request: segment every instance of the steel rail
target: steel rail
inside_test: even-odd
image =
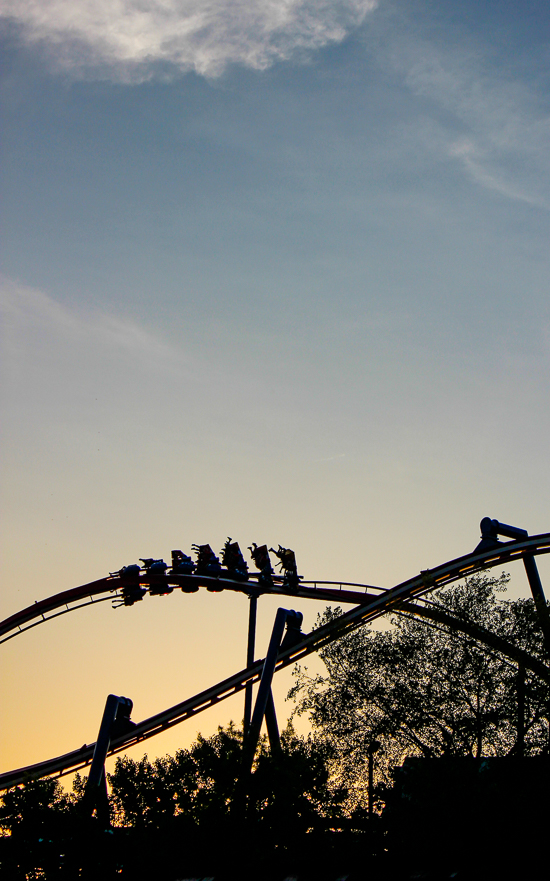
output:
[[[473,638],[476,642],[480,642],[536,674],[541,679],[550,685],[550,668],[540,660],[514,644],[484,628],[468,620],[457,618],[440,607],[432,604],[421,606],[414,602],[405,601],[394,607],[396,614],[423,618],[433,623],[440,624],[453,631],[458,631]]]
[[[9,634],[0,640],[0,645],[31,629],[56,618],[76,610],[111,600],[110,596],[102,597],[95,599],[91,597],[86,601],[73,606],[68,606],[60,611],[55,611],[47,616],[43,615],[37,620],[27,624],[26,626],[20,625],[17,629],[13,629]]]
[[[475,552],[455,559],[411,578],[364,602],[306,636],[299,644],[279,654],[275,668],[276,672],[318,650],[328,643],[400,606],[405,601],[411,601],[435,589],[478,572],[521,559],[527,554],[534,555],[550,553],[550,533],[501,544],[495,549],[481,553]],[[191,698],[138,723],[131,732],[112,741],[109,755],[115,754],[157,734],[173,726],[244,689],[249,682],[253,683],[259,681],[263,664],[262,659],[236,674]],[[90,763],[95,745],[90,744],[70,753],[36,764],[0,774],[0,789],[5,789],[26,781],[54,774],[61,776],[83,768]]]
[[[247,594],[253,592],[258,594],[283,595],[305,599],[312,599],[328,602],[341,602],[354,605],[366,601],[374,595],[367,591],[383,592],[388,589],[355,583],[310,581],[301,583],[294,591],[276,582],[270,589],[254,580],[244,582],[228,578],[191,575],[183,576],[159,575],[148,576],[142,573],[138,579],[110,576],[54,595],[31,605],[0,622],[0,645],[33,627],[66,613],[111,598],[93,599],[103,593],[114,594],[113,600],[119,599],[122,588],[139,585],[170,590],[178,587],[187,592],[196,592],[201,586],[214,592],[230,590]],[[340,587],[316,587],[320,584],[336,585]],[[361,587],[362,591],[346,589],[349,587]],[[63,606],[67,607],[61,612],[55,612]]]

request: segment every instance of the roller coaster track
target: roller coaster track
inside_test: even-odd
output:
[[[117,576],[110,576],[60,593],[39,601],[0,622],[0,645],[32,628],[52,619],[87,606],[110,600],[114,602],[122,599],[121,589],[138,585],[168,592],[178,587],[185,592],[195,592],[202,586],[213,592],[227,590],[248,593],[280,595],[351,604],[363,603],[387,590],[368,585],[354,583],[326,582],[301,582],[296,590],[290,590],[284,587],[282,578],[273,577],[273,587],[269,588],[260,585],[253,574],[248,582],[234,580],[230,578],[193,575],[149,575],[142,573],[138,580]],[[353,590],[349,588],[360,588],[363,590]]]
[[[226,578],[215,578],[202,576],[140,575],[139,582],[154,589],[180,587],[185,591],[195,591],[199,585],[214,591],[228,589],[246,593],[253,591],[333,602],[355,603],[353,608],[327,624],[307,634],[301,642],[278,655],[275,671],[283,669],[349,632],[392,611],[404,611],[445,623],[445,618],[452,620],[452,626],[484,642],[530,669],[546,681],[550,681],[550,668],[497,637],[469,622],[460,622],[433,607],[416,605],[413,601],[436,589],[491,568],[538,555],[550,553],[550,533],[499,544],[498,548],[480,553],[475,551],[420,574],[387,590],[366,585],[331,582],[301,582],[297,590],[286,589],[277,579],[273,588],[267,589],[254,581],[241,582]],[[180,723],[244,689],[247,684],[259,682],[264,663],[262,659],[206,690],[137,724],[131,732],[112,740],[109,755],[116,754]],[[130,582],[119,576],[112,576],[61,593],[33,605],[0,623],[0,635],[9,638],[38,623],[82,606],[109,598],[94,599],[104,593],[119,595],[123,586]],[[91,762],[95,744],[91,743],[59,757],[4,773],[0,775],[0,790],[28,781],[53,774],[61,776],[82,769]]]

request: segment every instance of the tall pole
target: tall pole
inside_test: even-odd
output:
[[[249,612],[248,637],[246,663],[247,667],[251,666],[254,662],[255,658],[255,638],[257,610],[257,594],[252,593],[248,596],[250,601]],[[252,713],[253,684],[251,682],[246,684],[245,695],[243,732],[245,739],[249,731]]]
[[[369,820],[372,820],[374,809],[374,754],[380,747],[380,742],[374,740],[369,744],[368,751],[368,816]]]
[[[518,665],[517,680],[517,752],[520,757],[524,757],[525,743],[525,668],[522,664]]]

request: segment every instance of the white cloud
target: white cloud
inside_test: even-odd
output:
[[[192,70],[205,76],[218,76],[229,63],[239,63],[255,69],[265,69],[278,60],[286,60],[300,52],[315,50],[333,42],[340,42],[363,22],[367,14],[377,6],[379,0],[0,0],[0,15],[15,22],[19,26],[26,42],[43,44],[54,51],[52,55],[60,66],[75,72],[93,71],[121,79],[147,79],[159,63],[173,65],[184,71]]]

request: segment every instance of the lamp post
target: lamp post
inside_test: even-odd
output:
[[[374,754],[377,752],[381,745],[379,741],[374,740],[369,744],[368,751],[368,816],[371,821],[373,814],[373,788]]]

